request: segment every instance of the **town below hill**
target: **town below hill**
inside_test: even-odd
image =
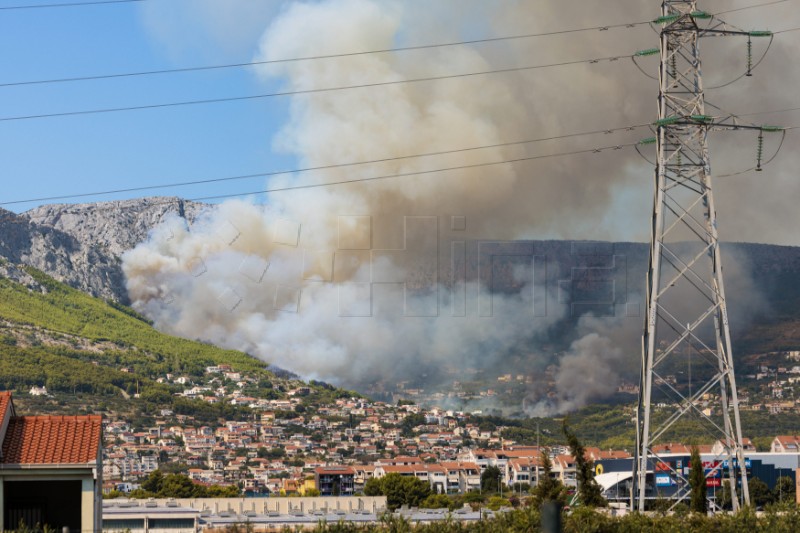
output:
[[[568,487],[575,481],[575,465],[562,432],[564,417],[547,418],[505,417],[491,410],[444,407],[437,399],[458,397],[468,382],[461,377],[461,391],[435,396],[407,387],[389,401],[380,401],[318,381],[306,382],[246,354],[160,333],[142,316],[113,300],[100,300],[60,282],[34,268],[0,260],[0,390],[12,390],[19,413],[103,414],[105,421],[104,478],[108,494],[155,495],[166,485],[198,495],[272,495],[355,494],[368,491],[368,482],[395,474],[424,480],[432,494],[467,494],[479,490],[524,494],[542,473],[541,452],[544,447],[552,461],[552,475]],[[799,426],[800,354],[783,346],[776,350],[748,352],[740,357],[739,378],[743,428],[754,450],[791,454],[787,439]],[[629,458],[633,450],[635,386],[623,383],[611,401],[571,412],[566,422],[585,444],[591,462]],[[497,376],[485,375],[468,383],[473,397],[514,396],[527,379],[523,372],[501,369]],[[698,435],[690,420],[673,426],[665,439],[709,447],[715,443],[687,441],[687,436]],[[654,417],[669,412],[671,405],[654,406]],[[713,393],[708,395],[709,417],[715,418]],[[498,475],[485,476],[488,468],[496,469]]]

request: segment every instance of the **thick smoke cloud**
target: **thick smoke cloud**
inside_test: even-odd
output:
[[[445,369],[489,368],[511,351],[526,349],[547,338],[553,325],[566,315],[565,307],[550,306],[544,314],[531,312],[536,294],[549,294],[557,288],[522,275],[513,291],[493,294],[492,318],[481,315],[488,288],[471,281],[462,296],[455,251],[461,241],[548,238],[647,240],[652,168],[632,152],[621,150],[435,173],[425,171],[629,143],[649,135],[647,129],[531,144],[499,146],[511,142],[646,123],[653,119],[656,86],[624,59],[590,64],[293,96],[285,126],[273,140],[273,149],[295,156],[302,168],[384,158],[382,163],[275,177],[268,184],[273,188],[402,174],[406,177],[273,193],[266,198],[267,209],[241,202],[226,202],[190,230],[174,219],[124,258],[131,300],[164,330],[244,350],[305,376],[358,386],[381,380],[437,382]],[[652,19],[658,7],[643,0],[622,6],[582,2],[380,2],[376,0],[330,0],[284,4],[259,41],[257,61],[385,49],[403,45],[531,33]],[[623,55],[655,45],[654,35],[646,25],[605,31],[423,50],[271,64],[258,72],[266,80],[283,79],[287,90],[338,87]],[[555,375],[556,399],[529,399],[537,412],[564,412],[613,391],[619,378],[613,368],[636,352],[641,321],[637,317],[616,322],[583,320]],[[725,240],[784,240],[789,233],[771,230],[765,238],[770,217],[733,217],[740,209],[752,215],[759,200],[739,195],[754,186],[735,177],[717,189]],[[723,146],[716,155],[727,171],[750,165],[748,159]],[[721,49],[708,54],[734,70],[743,66],[743,58]],[[785,103],[772,86],[759,81],[764,102]],[[475,146],[496,147],[418,158],[404,156]],[[749,101],[741,93],[721,92],[725,104],[736,108]],[[798,183],[787,184],[786,168],[780,166],[774,180],[795,190]],[[777,55],[783,58],[789,48],[777,42]],[[587,383],[586,363],[591,361],[594,374]],[[724,79],[726,72],[720,67],[709,75]],[[434,224],[415,231],[419,219]],[[775,195],[784,204],[797,195]]]
[[[372,263],[346,269],[348,280],[338,283],[324,282],[331,277],[320,266],[321,256],[311,257],[310,250],[284,244],[281,228],[286,221],[245,202],[231,202],[211,211],[190,230],[176,218],[159,228],[146,243],[127,253],[124,264],[135,306],[153,319],[158,327],[186,337],[194,337],[246,351],[308,377],[364,386],[377,380],[423,379],[433,381],[445,369],[491,367],[493,354],[511,352],[562,317],[556,312],[532,321],[534,292],[526,289],[512,295],[489,295],[483,287],[474,299],[492,303],[489,311],[461,316],[454,303],[458,289],[436,282],[415,291],[415,283],[365,283],[377,276],[406,276],[408,272],[378,256]]]
[[[582,407],[592,400],[606,397],[615,391],[619,378],[617,364],[621,362],[623,355],[621,348],[613,344],[611,340],[596,333],[591,333],[574,342],[571,347],[569,352],[562,358],[556,380],[556,384],[559,395],[558,412],[570,411]]]

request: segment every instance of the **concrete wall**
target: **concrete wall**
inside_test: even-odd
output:
[[[241,514],[247,511],[251,511],[261,514],[275,513],[287,514],[292,511],[301,510],[305,512],[324,509],[331,510],[352,511],[359,510],[375,512],[383,512],[386,508],[386,496],[371,497],[367,496],[341,497],[295,497],[245,498],[223,498],[177,499],[173,500],[181,507],[189,507],[200,511],[207,510],[216,513],[224,511]],[[162,499],[156,499],[159,506],[165,505],[168,500]]]
[[[95,523],[96,511],[95,500],[94,479],[88,478],[83,478],[81,485],[81,516],[82,528],[86,529],[90,524],[92,529],[97,529],[97,524]]]

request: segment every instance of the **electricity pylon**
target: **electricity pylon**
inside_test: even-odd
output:
[[[748,37],[748,76],[752,62],[751,37],[771,36],[770,32],[747,32],[736,29],[697,9],[697,1],[664,0],[660,18],[653,22],[660,26],[660,48],[636,53],[640,56],[660,54],[659,118],[654,124],[657,136],[644,142],[656,143],[657,150],[650,258],[647,282],[647,313],[644,327],[640,389],[637,416],[637,445],[633,468],[631,507],[644,512],[648,489],[654,498],[657,484],[667,484],[677,491],[676,503],[686,498],[691,491],[684,466],[663,457],[667,450],[663,445],[677,430],[690,431],[698,437],[723,443],[719,460],[704,465],[710,485],[729,483],[735,509],[741,497],[750,504],[728,315],[719,244],[707,139],[709,131],[720,129],[759,129],[759,169],[764,132],[780,129],[738,124],[735,118],[707,115],[699,46],[702,37],[739,35]],[[653,473],[648,487],[647,470]]]

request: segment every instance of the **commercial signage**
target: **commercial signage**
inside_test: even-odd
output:
[[[672,466],[670,463],[660,461],[655,463],[655,470],[658,471],[663,472],[667,472],[671,470]]]
[[[751,463],[751,459],[749,458],[745,458],[745,467],[746,469],[750,469],[752,465]],[[723,462],[723,468],[727,469],[730,461],[726,460],[724,461]],[[734,458],[734,467],[738,469],[738,460]]]
[[[703,464],[704,472],[707,479],[720,478],[722,471],[720,467],[718,461],[708,462],[710,461],[704,461]],[[711,484],[707,486],[712,486]]]
[[[676,484],[674,480],[667,474],[656,474],[655,478],[656,486],[659,487],[667,487],[672,486]]]

